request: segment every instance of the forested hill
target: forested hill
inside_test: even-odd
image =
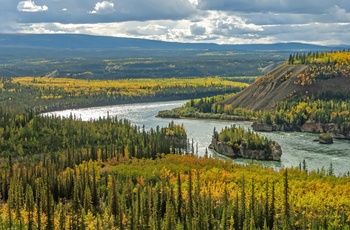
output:
[[[333,137],[350,140],[350,102],[349,98],[350,92],[350,52],[342,51],[343,52],[321,53],[315,53],[291,55],[289,59],[284,65],[280,66],[265,76],[257,80],[253,84],[243,91],[232,97],[220,102],[220,107],[226,108],[227,111],[234,111],[238,109],[249,109],[257,111],[262,111],[257,122],[253,124],[253,129],[261,131],[302,131],[318,133],[330,133]]]
[[[257,110],[270,110],[275,104],[290,98],[305,96],[311,97],[319,94],[331,92],[336,95],[340,94],[345,96],[350,94],[350,52],[337,52],[335,53],[313,53],[297,55],[291,55],[287,62],[279,66],[263,77],[259,78],[251,85],[243,91],[230,98],[220,102],[225,105],[230,104],[234,108],[241,108]]]

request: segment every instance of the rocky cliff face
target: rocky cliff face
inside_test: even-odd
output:
[[[297,127],[291,127],[285,124],[278,125],[274,124],[275,125],[261,123],[255,122],[253,122],[252,127],[254,131],[268,132],[277,131],[299,131],[301,130]]]
[[[323,123],[312,121],[310,120],[300,127],[291,127],[285,124],[279,125],[261,124],[263,123],[254,122],[252,125],[253,130],[256,131],[268,132],[275,131],[298,131],[316,133],[327,133],[331,134],[332,137],[338,139],[345,139],[350,140],[350,130],[344,129],[339,128],[336,124],[332,123],[323,124]]]
[[[281,148],[279,144],[275,142],[272,143],[270,147],[270,151],[262,150],[254,150],[248,149],[246,144],[243,141],[239,148],[239,151],[234,151],[232,147],[227,144],[227,143],[219,141],[213,138],[211,143],[209,146],[209,148],[214,150],[220,154],[232,158],[244,158],[248,159],[265,160],[269,160],[280,161],[281,156],[282,152]]]
[[[323,133],[324,131],[324,125],[322,123],[318,122],[310,121],[311,120],[307,121],[301,128],[301,131],[304,132],[319,133]]]
[[[350,140],[350,130],[348,129],[343,129],[339,128],[336,124],[332,123],[328,123],[323,125],[324,132],[327,133],[331,134],[333,138],[340,139],[345,139]]]

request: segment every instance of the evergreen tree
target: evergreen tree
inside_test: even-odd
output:
[[[28,230],[30,230],[34,229],[34,207],[35,205],[33,192],[31,187],[28,183],[26,186],[25,203],[26,210],[27,214],[28,224]]]

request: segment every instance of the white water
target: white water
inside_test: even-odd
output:
[[[335,140],[333,145],[322,145],[313,141],[317,136],[316,134],[292,132],[276,132],[272,133],[260,133],[274,140],[280,144],[282,148],[283,154],[280,162],[273,162],[263,161],[261,164],[275,168],[297,166],[305,159],[309,170],[323,168],[328,169],[332,162],[335,174],[338,175],[350,171],[350,141],[344,140]],[[166,102],[143,103],[98,107],[66,110],[47,113],[59,116],[66,116],[73,115],[84,120],[96,119],[100,117],[112,116],[116,116],[120,119],[128,119],[134,124],[140,126],[144,125],[147,129],[154,128],[158,125],[161,127],[166,125],[174,119],[164,119],[155,117],[158,111],[170,109],[181,106],[187,101],[172,101]],[[214,127],[219,131],[226,126],[230,126],[233,122],[213,120],[175,119],[174,123],[183,124],[187,132],[188,138],[198,144],[198,155],[204,155],[206,149],[210,143]],[[249,128],[252,123],[246,122],[235,122],[238,125]],[[238,162],[246,162],[249,160],[235,159]]]

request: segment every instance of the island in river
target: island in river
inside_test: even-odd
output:
[[[235,125],[231,125],[231,127],[226,127],[222,129],[220,133],[219,133],[214,129],[212,141],[209,148],[214,150],[220,154],[232,158],[240,158],[260,160],[269,160],[280,161],[282,153],[282,150],[280,145],[274,141],[258,134],[254,132],[249,129],[247,130],[241,127]]]

